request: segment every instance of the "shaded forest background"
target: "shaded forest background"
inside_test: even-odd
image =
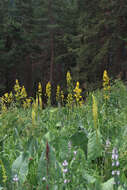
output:
[[[64,88],[66,81],[66,72],[70,70],[74,80],[80,82],[82,88],[86,90],[94,89],[100,86],[102,78],[103,72],[106,68],[110,77],[114,78],[118,77],[124,80],[127,80],[127,0],[112,0],[108,1],[104,0],[29,0],[1,0],[0,3],[0,94],[11,91],[17,78],[23,86],[24,84],[29,96],[34,95],[38,82],[41,82],[43,87],[49,80],[54,88],[59,84]]]

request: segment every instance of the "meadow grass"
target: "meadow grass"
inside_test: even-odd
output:
[[[62,106],[54,107],[51,106],[50,97],[51,95],[49,91],[47,93],[48,105],[44,110],[39,104],[39,96],[42,92],[36,96],[36,100],[32,100],[34,105],[22,107],[24,96],[21,103],[18,98],[18,103],[14,102],[9,106],[6,104],[6,109],[2,109],[0,117],[0,190],[43,190],[41,189],[52,190],[115,190],[113,189],[123,190],[127,190],[127,88],[121,81],[117,80],[108,88],[109,83],[106,83],[106,88],[100,89],[90,93],[82,104],[77,103],[77,98],[75,102],[67,101],[67,104],[63,107],[59,97],[59,105]],[[78,93],[79,101],[83,100],[80,96],[78,87],[74,92],[70,83],[68,83],[68,94],[72,93],[72,97],[78,97],[73,94],[77,89]],[[19,94],[21,94],[21,88],[17,87]],[[1,109],[3,104],[2,102]]]

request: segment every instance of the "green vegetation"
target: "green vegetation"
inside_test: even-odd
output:
[[[106,71],[103,85],[105,88],[89,94],[82,105],[74,104],[70,107],[69,105],[54,107],[47,106],[44,110],[35,103],[32,107],[24,108],[18,104],[12,103],[8,109],[2,111],[0,117],[0,190],[33,190],[37,189],[70,190],[122,190],[126,190],[127,186],[127,168],[126,164],[127,160],[127,89],[121,81],[115,81],[108,89],[108,81],[106,84]],[[108,99],[105,93],[108,94]]]

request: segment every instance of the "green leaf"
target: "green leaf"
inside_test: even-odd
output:
[[[13,162],[12,167],[12,175],[15,176],[13,175],[17,174],[20,182],[23,183],[24,183],[25,180],[28,173],[28,167],[29,161],[28,157],[29,159],[29,154],[27,153],[21,153],[19,157]]]
[[[59,163],[56,159],[55,152],[55,151],[49,144],[49,162],[47,163],[46,156],[46,151],[43,151],[40,158],[38,166],[38,170],[37,175],[39,185],[40,184],[42,183],[42,179],[43,177],[47,178],[47,164],[48,164],[48,173],[49,173],[53,174],[49,177],[54,181],[54,179],[61,177],[61,167]]]
[[[45,156],[45,151],[43,151],[40,158],[38,166],[38,169],[37,176],[39,184],[42,182],[42,178],[45,177],[46,177],[47,171],[46,165],[47,163]]]
[[[121,186],[120,187],[119,185],[118,190],[126,190]]]
[[[83,149],[81,150],[84,150],[86,154],[87,150],[87,145],[88,141],[87,134],[83,131],[80,132],[78,132],[71,136],[70,140],[74,146],[78,146],[79,147]]]
[[[87,171],[83,171],[83,177],[87,182],[89,184],[95,183],[96,180],[93,176],[89,175]]]
[[[102,154],[102,142],[101,135],[98,130],[98,135],[97,137],[95,132],[90,132],[88,135],[88,153],[87,158],[88,156],[88,161],[91,161],[96,159],[96,158],[101,156]]]
[[[102,184],[102,190],[113,190],[114,178],[109,179],[107,182],[106,182]]]

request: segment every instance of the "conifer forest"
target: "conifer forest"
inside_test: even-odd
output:
[[[104,0],[54,0],[0,0],[0,11],[1,15],[0,20],[0,95],[7,91],[11,91],[17,78],[25,87],[29,95],[34,95],[39,81],[44,85],[49,81],[51,82],[55,90],[57,82],[64,87],[65,85],[65,76],[68,70],[71,71],[74,81],[78,80],[86,91],[87,90],[95,89],[101,85],[100,82],[102,78],[103,72],[106,69],[112,78],[119,77],[126,81],[127,77],[127,2],[124,0],[112,0],[108,3]]]

